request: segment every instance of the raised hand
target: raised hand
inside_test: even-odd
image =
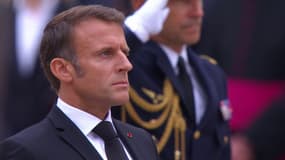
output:
[[[146,0],[146,2],[136,11],[131,15],[127,17],[125,21],[125,25],[143,42],[146,42],[149,38],[150,36],[158,34],[162,30],[164,22],[167,17],[169,13],[169,9],[167,6],[168,0]]]

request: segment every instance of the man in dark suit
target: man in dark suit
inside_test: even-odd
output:
[[[10,136],[31,125],[43,119],[49,111],[56,96],[50,87],[40,67],[39,56],[38,52],[40,40],[40,36],[42,32],[42,28],[53,15],[70,7],[78,3],[74,0],[60,1],[38,0],[23,0],[19,1],[13,1],[1,2],[3,9],[0,17],[1,29],[0,39],[4,39],[0,42],[1,53],[4,59],[0,59],[5,63],[1,63],[5,67],[1,67],[2,73],[2,80],[5,80],[5,87],[0,88],[3,95],[1,98],[1,106],[4,117],[1,116],[3,119],[5,127],[0,131],[4,138],[5,137]],[[26,65],[19,65],[21,64],[28,64]]]
[[[110,106],[121,105],[127,102],[129,98],[129,93],[128,72],[133,68],[127,57],[129,50],[128,46],[126,42],[122,25],[124,18],[123,14],[117,10],[97,5],[91,5],[89,6],[78,6],[64,12],[53,18],[53,20],[46,26],[41,44],[40,55],[43,68],[52,86],[56,90],[58,97],[57,102],[47,117],[39,123],[3,141],[0,146],[0,159],[39,160],[63,160],[68,159],[81,160],[86,159],[91,160],[97,160],[106,159],[113,160],[112,155],[117,160],[135,159],[136,160],[158,160],[156,147],[149,133],[143,130],[121,122],[111,118]],[[116,149],[112,144],[117,144]]]
[[[197,56],[188,45],[196,43],[199,39],[201,23],[201,19],[203,15],[202,4],[202,0],[189,0],[185,1],[177,0],[163,0],[151,1],[133,0],[133,6],[137,11],[126,19],[125,23],[127,27],[127,40],[132,52],[129,57],[134,67],[129,75],[131,87],[130,92],[131,102],[126,104],[122,111],[122,116],[123,120],[147,129],[153,136],[156,140],[161,159],[166,160],[180,159],[185,160],[204,160],[209,159],[222,160],[226,160],[230,159],[229,132],[228,122],[230,115],[230,110],[227,99],[226,85],[225,76],[220,68],[207,60]],[[184,61],[186,69],[181,66]]]

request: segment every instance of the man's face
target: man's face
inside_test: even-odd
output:
[[[157,37],[159,41],[166,44],[175,49],[181,48],[181,45],[186,44],[193,44],[197,43],[200,38],[201,26],[203,14],[203,7],[202,0],[169,0],[168,5],[169,9],[170,7],[170,12],[164,24],[164,27],[162,31]]]
[[[127,57],[129,50],[127,45],[122,27],[114,22],[106,22],[92,18],[91,20],[83,21],[75,27],[74,42],[77,57],[77,61],[80,71],[74,74],[73,83],[73,90],[80,98],[82,102],[81,103],[87,106],[91,104],[92,105],[109,107],[115,105],[120,105],[127,102],[129,98],[128,90],[129,86],[127,73],[133,68]]]

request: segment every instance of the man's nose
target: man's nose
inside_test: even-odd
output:
[[[129,60],[126,54],[125,53],[121,53],[121,57],[120,66],[121,66],[120,71],[130,71],[133,67],[133,66]]]

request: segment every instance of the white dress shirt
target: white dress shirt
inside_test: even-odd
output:
[[[176,52],[167,46],[162,44],[160,44],[161,48],[163,49],[167,56],[176,75],[178,75],[179,70],[178,67],[178,59],[181,55],[185,63],[186,69],[187,72],[190,77],[192,83],[193,89],[193,93],[195,105],[195,110],[196,124],[200,124],[199,123],[201,120],[206,108],[206,97],[205,92],[202,87],[202,86],[199,81],[195,72],[192,68],[190,63],[188,59],[187,50],[187,49],[186,45],[183,46],[181,52],[179,53]]]
[[[14,0],[14,6],[16,13],[15,19],[16,43],[16,55],[18,66],[19,71],[22,76],[29,76],[32,72],[35,67],[36,62],[38,57],[38,52],[41,40],[43,30],[45,26],[54,14],[56,7],[58,3],[58,0],[40,0],[39,5],[37,9],[31,9],[27,4],[26,0]]]
[[[93,132],[92,131],[102,120],[93,115],[90,114],[77,108],[70,105],[64,102],[62,99],[58,98],[57,103],[57,107],[71,120],[86,137],[90,143],[94,146],[97,151],[101,156],[104,160],[107,160],[107,156],[106,156],[104,143],[103,139]],[[113,125],[115,132],[116,130],[113,124],[111,116],[111,112],[110,110],[105,120],[109,122]],[[120,139],[120,141],[129,159],[129,160],[133,160],[132,159],[129,153],[124,145]]]

